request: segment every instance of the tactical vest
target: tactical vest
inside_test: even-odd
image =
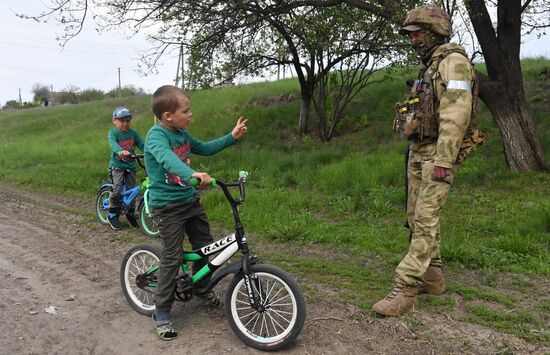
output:
[[[433,79],[442,60],[452,53],[457,53],[464,55],[462,51],[456,48],[450,48],[437,56],[420,72],[418,78],[414,83],[409,94],[403,100],[395,104],[396,114],[393,126],[394,131],[415,142],[424,142],[430,140],[436,140],[439,134],[439,118],[437,114],[439,102],[436,97]],[[476,114],[478,91],[478,83],[475,79],[472,89],[472,106],[470,122],[464,138],[475,135],[477,123]]]

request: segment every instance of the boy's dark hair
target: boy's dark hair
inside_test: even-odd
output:
[[[160,120],[162,120],[162,116],[164,112],[168,112],[173,113],[178,109],[178,102],[177,98],[179,94],[182,94],[189,98],[188,94],[180,88],[172,85],[165,85],[158,88],[154,93],[152,99],[152,110],[156,117]]]

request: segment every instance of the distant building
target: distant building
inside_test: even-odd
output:
[[[54,102],[54,96],[53,92],[48,91],[48,92],[43,99],[43,106],[45,107],[49,106],[53,106]]]

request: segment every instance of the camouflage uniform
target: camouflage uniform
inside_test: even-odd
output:
[[[415,286],[422,284],[422,277],[429,265],[441,267],[442,264],[440,250],[439,219],[441,210],[445,202],[458,165],[456,161],[464,138],[469,126],[473,103],[471,90],[475,84],[475,72],[464,51],[460,46],[452,43],[439,46],[434,52],[430,61],[420,71],[429,74],[434,73],[431,79],[435,98],[434,110],[439,127],[437,137],[432,137],[422,140],[413,140],[409,157],[408,170],[408,184],[407,219],[413,235],[408,253],[396,268],[396,283]],[[440,181],[432,180],[431,173],[435,166],[450,168],[450,175]],[[437,68],[429,67],[439,64]],[[441,61],[435,60],[444,56]]]
[[[440,249],[439,217],[460,162],[483,141],[483,135],[475,129],[475,103],[477,95],[477,86],[474,69],[463,48],[455,44],[446,43],[451,34],[450,19],[443,9],[433,5],[423,5],[409,12],[399,34],[409,34],[410,41],[423,63],[418,78],[411,87],[411,91],[404,101],[396,104],[396,117],[393,128],[412,142],[407,166],[408,186],[407,217],[412,236],[408,252],[396,269],[396,283],[392,291],[372,307],[375,312],[387,316],[397,316],[417,306],[417,295],[421,293],[442,294],[445,290]]]

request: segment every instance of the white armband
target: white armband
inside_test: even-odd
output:
[[[471,90],[471,86],[470,82],[465,81],[451,80],[447,83],[447,89],[454,89],[466,91],[470,92]]]

